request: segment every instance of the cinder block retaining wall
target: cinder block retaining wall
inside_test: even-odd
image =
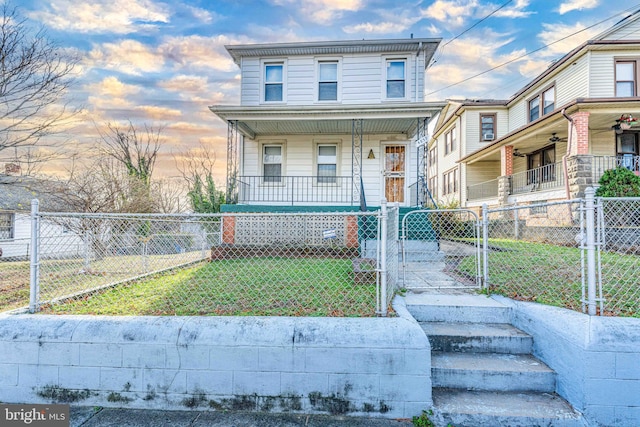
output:
[[[532,303],[518,302],[505,298],[493,296],[498,300],[513,307],[513,325],[534,336],[534,353],[557,372],[557,391],[585,416],[593,425],[617,427],[637,427],[640,423],[640,319],[629,318],[595,317],[563,309]]]
[[[395,418],[412,416],[431,406],[430,347],[424,332],[403,308],[399,306],[400,318],[347,319],[341,318],[205,317],[132,317],[0,315],[0,401],[11,403],[70,402],[75,404],[140,408],[285,411],[361,415]]]

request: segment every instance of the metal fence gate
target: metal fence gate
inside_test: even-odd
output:
[[[402,251],[402,275],[404,287],[415,291],[438,288],[480,288],[482,283],[481,254],[481,223],[476,213],[470,210],[460,209],[434,210],[417,210],[407,213],[402,219],[401,237]]]

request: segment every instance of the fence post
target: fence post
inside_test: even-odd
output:
[[[380,244],[380,269],[379,273],[380,277],[379,283],[380,289],[380,300],[379,315],[385,317],[387,316],[387,238],[388,233],[387,226],[388,217],[387,202],[384,197],[381,202],[380,234],[379,238]]]
[[[594,188],[590,187],[585,190],[585,200],[586,204],[585,208],[586,214],[586,240],[587,262],[587,292],[588,314],[591,316],[596,315],[596,279],[595,238],[595,209],[594,200],[595,192]]]
[[[39,231],[40,227],[39,206],[39,200],[33,199],[31,205],[31,242],[30,265],[30,297],[29,312],[34,313],[38,311],[39,299]]]
[[[483,288],[488,290],[489,285],[488,264],[488,254],[489,250],[488,245],[488,226],[489,222],[488,217],[488,208],[487,204],[482,204],[482,222],[483,254]]]

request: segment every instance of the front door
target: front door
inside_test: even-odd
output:
[[[384,167],[385,197],[388,202],[395,202],[404,203],[405,185],[405,164],[406,166],[405,146],[385,146]]]

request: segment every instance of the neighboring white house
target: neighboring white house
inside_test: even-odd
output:
[[[28,258],[31,252],[31,217],[30,212],[32,199],[38,199],[40,203],[40,209],[44,211],[59,211],[65,206],[51,194],[51,182],[36,179],[31,177],[8,174],[0,174],[0,261],[23,260]],[[43,220],[40,227],[41,235],[40,256],[45,257],[69,256],[78,254],[83,248],[83,240],[61,224]],[[7,166],[7,171],[11,170]]]
[[[416,206],[423,197],[424,169],[423,163],[427,123],[444,106],[443,102],[423,102],[425,69],[441,39],[412,38],[393,40],[364,40],[241,45],[225,46],[241,72],[241,106],[212,105],[209,110],[228,123],[227,194],[228,210],[261,210],[285,206],[326,206],[335,207],[377,205],[383,197],[402,206]]]
[[[596,184],[605,170],[621,165],[638,172],[640,168],[639,136],[640,132],[640,99],[638,95],[640,78],[640,13],[635,13],[612,27],[593,40],[587,42],[570,52],[507,100],[479,100],[449,101],[438,119],[429,147],[427,173],[429,188],[436,198],[445,203],[477,208],[485,203],[492,206],[524,202],[563,200],[582,197],[585,188]]]

